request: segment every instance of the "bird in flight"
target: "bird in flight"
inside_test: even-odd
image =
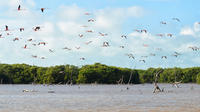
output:
[[[89,19],[88,22],[95,22],[95,20],[93,19]]]
[[[40,9],[43,14],[45,10],[49,8],[40,8]]]
[[[20,39],[16,37],[16,38],[13,39],[13,41],[16,41]]]
[[[18,11],[22,10],[21,9],[21,5],[18,6]]]
[[[100,36],[107,36],[109,34],[99,32]]]
[[[166,25],[167,23],[163,21],[161,21],[160,24]]]
[[[88,45],[93,42],[91,41],[89,41],[84,44]]]
[[[103,42],[103,47],[108,47],[109,45],[110,47],[109,42]]]
[[[126,35],[122,35],[121,37],[127,39],[127,36]]]
[[[81,60],[85,60],[85,58],[83,57],[81,58],[79,59]]]
[[[73,49],[66,47],[65,47],[62,49],[71,50]]]
[[[168,37],[172,37],[173,35],[174,34],[169,34],[171,33],[167,34]]]
[[[125,54],[130,58],[135,59],[135,58],[131,52],[130,54]]]
[[[139,62],[141,62],[145,63],[147,61],[143,60],[139,60]]]
[[[35,30],[33,31],[38,31],[42,28],[39,26],[37,26],[33,28]]]
[[[163,56],[160,58],[164,59],[167,59],[167,56]]]
[[[24,31],[24,28],[20,28],[20,30],[19,28],[20,32]]]
[[[172,20],[174,20],[178,22],[180,22],[180,19],[176,18],[172,18]]]

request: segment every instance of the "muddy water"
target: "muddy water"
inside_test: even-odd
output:
[[[182,84],[180,88],[173,87],[169,84],[159,84],[160,88],[164,88],[165,92],[161,93],[154,94],[152,93],[154,86],[151,84],[139,85],[78,85],[72,86],[66,85],[53,85],[49,86],[39,85],[0,85],[0,112],[62,112],[170,112],[200,112],[200,85],[192,84]],[[24,88],[25,89],[30,92],[22,92]],[[127,86],[129,88],[127,91]]]

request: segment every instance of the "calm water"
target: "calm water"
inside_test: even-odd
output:
[[[152,93],[153,89],[154,88],[152,84],[145,84],[143,85],[79,85],[81,86],[76,85],[72,86],[66,85],[54,85],[49,86],[37,85],[0,85],[0,112],[62,112],[122,112],[153,112],[157,111],[164,112],[180,112],[184,111],[187,112],[200,112],[200,85],[192,84],[182,84],[180,88],[175,88],[168,84],[159,84],[160,88],[164,88],[166,92],[155,94]],[[34,92],[22,92],[23,89],[34,90]],[[49,91],[53,91],[56,93],[49,93]],[[127,90],[127,86],[129,89]]]

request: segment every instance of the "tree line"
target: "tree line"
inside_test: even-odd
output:
[[[81,66],[83,67],[79,67],[72,65],[63,65],[47,67],[41,67],[24,64],[0,64],[0,83],[3,84],[33,84],[31,83],[40,84],[89,84],[93,83],[104,84],[132,84],[149,83],[153,83],[155,80],[155,75],[157,72],[162,70],[158,77],[158,82],[161,83],[172,83],[176,81],[180,81],[183,83],[199,83],[200,85],[200,67],[183,68],[185,69],[174,67],[176,68],[150,68],[146,70],[137,69],[123,68],[113,66],[109,66],[102,64],[98,63],[94,63],[96,64]]]

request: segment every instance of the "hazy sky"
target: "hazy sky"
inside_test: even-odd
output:
[[[0,0],[0,32],[3,38],[0,38],[0,43],[1,47],[0,54],[0,59],[1,63],[6,63],[10,64],[19,63],[23,63],[42,66],[50,66],[64,64],[71,64],[79,66],[87,64],[91,64],[98,62],[109,65],[124,67],[133,67],[145,69],[151,67],[191,67],[200,65],[200,51],[192,51],[191,47],[200,47],[200,15],[199,0],[5,0]],[[36,26],[40,26],[41,30],[36,32],[32,29]],[[110,46],[108,47],[102,47],[103,42],[109,42]],[[136,29],[141,30],[145,29],[148,33],[142,32],[142,33],[135,31]],[[129,58],[126,54],[131,54],[136,58],[134,59]],[[173,56],[175,51],[181,54],[177,57]],[[9,25],[9,31],[5,31],[5,25]],[[106,36],[101,36],[99,32],[109,34]],[[38,45],[39,42],[46,42],[46,45]],[[21,11],[17,11],[18,5],[21,5]],[[46,8],[43,14],[40,10],[40,8]],[[19,28],[25,28],[25,31],[21,32],[20,33]],[[94,22],[88,22],[89,18],[95,20]],[[161,56],[167,56],[167,59],[162,59]],[[181,21],[174,20],[171,18],[177,18]],[[13,41],[14,38],[19,38],[19,40]],[[86,32],[91,29],[93,33]],[[127,39],[120,36],[126,35]],[[27,49],[22,48],[27,44]],[[172,33],[172,37],[166,36]],[[62,49],[66,47],[72,50]],[[162,33],[163,37],[157,35]],[[31,42],[27,41],[29,39],[33,39]],[[32,55],[37,56],[37,58],[33,58]],[[53,54],[49,49],[54,50]],[[85,13],[90,13],[90,15],[85,15]],[[80,33],[84,37],[79,37]],[[91,41],[91,43],[87,45],[86,43]],[[141,61],[138,60],[145,60],[145,63]],[[162,21],[167,24],[161,24]],[[81,60],[80,58],[85,58],[85,60]],[[38,44],[35,46],[31,45],[33,44]],[[155,56],[149,55],[151,54],[155,54]],[[124,48],[119,47],[124,45]],[[40,58],[45,57],[45,59]]]

